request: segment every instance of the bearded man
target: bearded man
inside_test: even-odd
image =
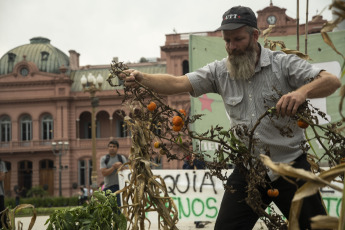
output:
[[[341,84],[338,78],[322,69],[316,67],[294,55],[289,55],[279,51],[272,51],[263,47],[258,42],[259,34],[256,17],[252,10],[247,7],[238,6],[232,8],[224,13],[221,25],[218,29],[222,32],[228,57],[220,61],[213,62],[198,70],[179,77],[166,74],[148,74],[133,70],[128,70],[129,75],[124,74],[120,76],[128,87],[137,87],[135,80],[161,94],[173,94],[188,92],[195,97],[208,93],[218,93],[223,99],[226,111],[230,118],[230,126],[243,125],[252,128],[260,116],[266,112],[267,108],[276,107],[277,117],[272,117],[273,121],[265,117],[255,131],[254,138],[260,140],[256,150],[255,155],[269,151],[271,159],[276,162],[289,163],[294,167],[310,170],[310,166],[306,159],[306,155],[300,148],[301,141],[305,139],[303,132],[289,117],[296,114],[298,107],[304,103],[307,98],[319,98],[331,95]],[[242,173],[235,167],[226,184],[233,187],[234,192],[225,192],[215,226],[216,230],[245,229],[252,229],[259,217],[246,202],[247,192],[247,183]],[[267,195],[267,189],[259,188],[262,200],[267,206],[273,200],[284,215],[288,218],[292,199],[297,189],[296,185],[269,171],[267,175],[267,181],[270,187],[277,188],[280,193],[278,197],[272,198]],[[310,229],[310,218],[316,215],[326,215],[320,195],[316,194],[305,199],[300,213],[299,224],[301,229]],[[287,138],[282,136],[276,126],[289,125],[293,133],[293,137]],[[297,181],[298,186],[302,185],[304,181]]]

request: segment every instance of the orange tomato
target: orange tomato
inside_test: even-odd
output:
[[[300,118],[297,122],[297,125],[301,128],[305,129],[310,125],[308,123],[301,119]]]
[[[277,189],[268,189],[267,192],[268,196],[271,197],[277,197],[279,194],[279,190]]]
[[[157,148],[161,147],[160,146],[160,143],[158,141],[154,143],[154,147]]]
[[[181,130],[182,129],[182,125],[173,125],[172,129],[177,132]]]
[[[185,116],[186,116],[186,113],[184,109],[180,109],[179,112]]]
[[[150,105],[147,105],[148,110],[150,111],[154,111],[157,107],[156,103],[151,101],[149,104]]]
[[[182,126],[183,122],[183,119],[179,116],[174,116],[172,120],[173,125],[178,126]]]

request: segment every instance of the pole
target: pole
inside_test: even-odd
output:
[[[95,92],[91,92],[91,98],[92,110],[91,125],[92,143],[92,176],[91,174],[92,186],[93,188],[97,188],[97,175],[96,164],[97,166],[96,159],[96,125],[95,110],[95,106],[93,103],[94,98],[95,96]]]
[[[297,42],[296,49],[299,50],[299,0],[297,0],[297,19],[296,17],[297,25],[297,29],[296,27],[297,33]]]
[[[62,151],[62,145],[61,148],[59,151],[59,196],[62,197],[62,180],[61,182],[62,178],[61,180],[62,176],[62,165],[61,161]]]
[[[306,3],[306,16],[305,31],[305,54],[307,54],[307,50],[308,36],[308,13],[309,9],[308,11],[309,5],[309,0],[307,0]]]
[[[70,143],[66,142],[59,141],[58,143],[54,142],[52,142],[52,151],[54,155],[59,157],[59,166],[58,164],[59,170],[59,195],[61,198],[62,194],[62,171],[63,167],[62,166],[62,162],[61,158],[63,154],[67,153],[68,148],[69,144]]]
[[[98,99],[95,95],[97,91],[101,91],[102,81],[103,83],[103,77],[99,74],[97,78],[97,80],[92,74],[90,72],[87,79],[84,74],[80,81],[82,85],[84,93],[85,92],[86,92],[90,93],[91,103],[92,108],[91,115],[91,119],[92,151],[92,166],[91,183],[92,183],[91,187],[95,189],[98,187],[97,182],[97,167],[96,146],[96,117],[95,112],[98,105]],[[87,87],[87,83],[88,81],[89,85]]]

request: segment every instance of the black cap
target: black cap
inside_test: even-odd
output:
[[[222,30],[234,30],[246,25],[256,28],[257,28],[257,20],[255,15],[253,11],[248,7],[240,6],[236,6],[227,11],[223,14],[223,19],[221,25],[222,26],[217,29],[217,31]]]

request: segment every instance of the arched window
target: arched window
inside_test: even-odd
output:
[[[44,140],[52,140],[53,138],[53,120],[52,116],[47,114],[42,117],[41,124],[41,138]]]
[[[189,62],[186,60],[185,59],[182,63],[183,75],[184,75],[189,72]]]
[[[127,124],[122,120],[116,120],[116,137],[126,137],[131,135],[129,129],[128,131]]]
[[[11,121],[9,116],[2,116],[0,120],[0,141],[3,142],[7,142],[11,141]]]
[[[28,115],[26,115],[22,117],[20,121],[21,137],[21,141],[28,141],[32,139],[32,121],[30,116]]]

